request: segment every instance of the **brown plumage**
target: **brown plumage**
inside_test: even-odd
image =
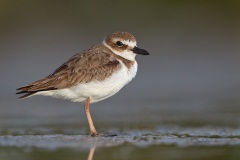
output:
[[[119,61],[116,59],[121,59],[125,65],[126,64],[129,68],[132,64],[132,62],[114,54],[110,49],[101,44],[94,46],[89,49],[75,55],[71,58],[65,63],[55,70],[51,75],[22,87],[18,88],[19,92],[16,94],[26,94],[18,98],[25,98],[34,94],[40,91],[44,91],[60,89],[71,87],[77,84],[82,83],[87,83],[93,80],[101,81],[108,77],[115,71],[120,68]]]

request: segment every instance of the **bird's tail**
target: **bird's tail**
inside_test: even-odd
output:
[[[43,91],[54,90],[57,88],[54,88],[52,84],[53,84],[54,80],[53,78],[46,77],[46,78],[39,80],[35,82],[29,84],[25,86],[21,87],[16,90],[20,91],[15,94],[25,94],[21,96],[18,98],[20,99],[26,98],[32,96],[38,92]]]
[[[20,91],[15,94],[25,94],[21,96],[20,95],[19,99],[23,99],[31,96],[35,94],[36,93],[38,93],[36,91],[34,92],[22,91]]]

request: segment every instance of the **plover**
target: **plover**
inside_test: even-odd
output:
[[[18,98],[21,99],[36,95],[40,95],[49,96],[66,99],[76,102],[85,102],[84,108],[85,110],[88,122],[90,128],[91,136],[95,136],[98,135],[93,123],[90,113],[89,107],[90,103],[94,103],[105,99],[117,93],[121,88],[127,84],[136,76],[137,70],[137,63],[135,59],[136,54],[149,55],[149,54],[146,50],[138,48],[135,37],[131,34],[127,32],[115,32],[105,37],[102,44],[98,44],[84,51],[77,54],[72,57],[58,68],[51,74],[44,78],[17,89],[18,90],[17,94],[25,94]]]

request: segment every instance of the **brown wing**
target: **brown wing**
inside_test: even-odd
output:
[[[16,94],[27,93],[19,98],[24,98],[29,96],[37,92],[42,91],[61,89],[66,88],[82,83],[87,83],[93,80],[97,80],[101,81],[108,77],[116,70],[120,67],[119,63],[116,59],[113,54],[109,49],[102,45],[97,45],[81,53],[75,55],[71,58],[65,63],[58,68],[50,75],[46,77],[35,82],[31,83],[26,86],[16,89],[20,91]]]

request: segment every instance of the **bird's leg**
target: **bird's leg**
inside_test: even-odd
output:
[[[90,129],[91,135],[93,137],[97,135],[98,135],[98,134],[95,128],[91,117],[89,108],[90,102],[90,97],[88,97],[85,103],[84,107],[86,114]]]

